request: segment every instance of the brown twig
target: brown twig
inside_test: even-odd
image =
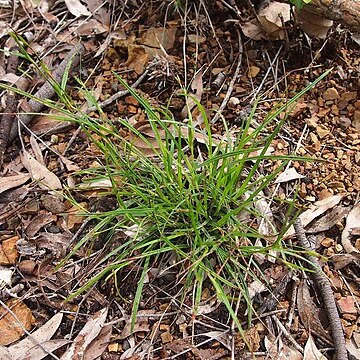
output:
[[[5,152],[7,148],[9,136],[11,129],[12,125],[15,121],[15,116],[17,108],[17,103],[18,103],[16,94],[9,90],[5,97],[5,102],[4,111],[0,123],[0,166],[2,165]],[[13,54],[9,56],[6,68],[6,74],[15,74],[18,66],[19,60],[18,56]],[[17,50],[16,48],[12,48],[11,51]]]
[[[99,103],[95,106],[93,106],[85,110],[84,113],[87,114],[93,111],[95,111],[99,109],[103,109],[105,107],[109,105],[113,102],[129,94],[129,90],[121,90],[103,101]],[[78,128],[72,136],[67,145],[63,153],[62,152],[63,157],[71,147],[73,143],[79,134],[83,126],[79,126]],[[138,87],[146,77],[148,74],[149,70],[147,68],[140,77],[131,85],[130,86],[134,89]]]
[[[241,35],[239,31],[240,30],[237,30],[238,38],[238,47],[239,47],[238,51],[239,51],[237,67],[236,67],[234,75],[231,81],[230,82],[227,92],[224,99],[221,104],[219,109],[216,113],[214,117],[210,122],[214,123],[218,120],[226,106],[230,98],[234,88],[235,83],[239,75],[242,62],[243,50]]]
[[[338,360],[348,360],[346,345],[342,326],[329,280],[323,272],[316,257],[308,254],[309,255],[305,255],[307,259],[311,264],[313,271],[313,277],[316,284],[319,289],[324,302],[328,317],[335,349],[335,358]],[[299,218],[298,217],[294,223],[295,234],[301,246],[308,250],[311,250],[311,246],[309,241],[306,236],[304,229]]]
[[[41,87],[34,95],[34,99],[29,99],[27,113],[23,113],[18,115],[18,121],[13,123],[10,134],[9,139],[9,143],[13,141],[16,137],[18,133],[18,123],[21,129],[24,125],[28,125],[32,119],[34,113],[38,113],[45,105],[40,101],[34,100],[37,99],[42,100],[51,99],[55,95],[55,91],[53,87],[53,83],[54,81],[58,83],[60,82],[70,62],[72,68],[76,67],[80,61],[80,57],[84,52],[84,46],[80,43],[71,50],[67,56],[59,65],[53,73],[52,78],[47,80]]]

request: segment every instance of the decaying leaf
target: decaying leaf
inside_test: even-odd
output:
[[[42,189],[51,190],[55,190],[62,189],[61,183],[58,177],[54,173],[50,171],[43,165],[38,162],[30,153],[23,149],[23,153],[21,157],[22,162],[25,168],[29,171],[31,178],[35,181],[39,181],[39,185]]]
[[[16,175],[5,177],[1,177],[0,180],[0,194],[10,189],[17,187],[26,183],[30,178],[29,174],[23,174],[21,173]]]
[[[28,337],[15,344],[8,347],[7,350],[10,355],[12,360],[18,360],[26,358],[25,353],[28,359],[35,359],[39,360],[43,358],[48,355],[40,348],[42,347],[46,349],[51,352],[64,345],[71,341],[65,340],[57,340],[49,341],[55,333],[60,325],[63,317],[63,313],[59,313],[55,315],[42,326],[31,334],[31,338]]]
[[[84,16],[90,16],[91,14],[87,8],[79,1],[81,0],[65,0],[65,3],[70,13],[77,17]]]
[[[329,230],[330,229],[337,223],[343,219],[348,213],[350,209],[349,207],[346,207],[339,205],[330,210],[326,215],[311,222],[311,224],[307,227],[306,232],[309,233],[317,233]]]
[[[283,28],[285,23],[290,20],[290,5],[278,2],[270,2],[268,6],[260,10],[256,19],[242,25],[241,26],[242,30],[246,36],[254,40],[268,39],[273,40],[283,40],[285,37],[285,32]]]
[[[65,352],[61,358],[61,360],[71,360],[77,358],[78,354],[84,354],[90,347],[93,341],[97,341],[96,340],[104,329],[104,324],[106,320],[108,309],[104,308],[92,316],[79,333],[68,350]],[[87,360],[93,359],[96,357],[92,357],[89,353]],[[101,356],[101,354],[96,353],[97,357]],[[107,342],[105,347],[102,351],[106,350]]]
[[[294,167],[292,167],[285,170],[285,171],[281,173],[275,181],[274,183],[281,183],[290,181],[303,178],[306,177],[298,173]]]
[[[0,265],[11,265],[15,264],[17,259],[18,259],[19,254],[16,247],[16,244],[19,238],[17,235],[13,237],[5,240],[0,243]]]
[[[352,236],[351,233],[353,228],[357,228],[359,226],[360,220],[360,203],[357,203],[349,213],[346,219],[346,224],[341,237],[341,242],[344,248],[345,252],[349,254],[354,253],[360,253],[360,252],[357,248],[352,245],[351,240]]]
[[[310,12],[304,8],[300,9],[295,9],[295,17],[297,22],[302,30],[306,32],[308,35],[316,37],[322,39],[326,38],[329,28],[333,26],[333,21],[325,18],[317,14]]]
[[[12,343],[18,340],[25,334],[25,330],[29,331],[32,327],[35,322],[35,320],[30,309],[21,300],[17,299],[12,299],[5,304],[13,313],[9,313],[6,308],[0,307],[0,331],[1,335],[0,340],[0,345],[7,345]]]
[[[317,348],[311,335],[309,335],[309,337],[305,346],[303,360],[326,360],[326,357],[323,355],[321,353]]]
[[[322,325],[319,318],[319,310],[316,306],[311,297],[309,289],[305,281],[302,280],[300,283],[297,294],[297,305],[300,318],[305,328],[306,329],[313,332],[317,334],[321,337],[327,340],[331,343],[331,339],[329,335]]]
[[[34,237],[40,230],[42,228],[46,225],[51,223],[52,222],[56,219],[52,213],[46,212],[41,212],[32,219],[30,223],[26,226],[25,231],[26,236],[30,239]]]
[[[148,30],[143,32],[142,36],[138,38],[131,36],[114,40],[114,48],[125,48],[128,54],[126,65],[133,69],[139,75],[143,73],[147,63],[157,55],[166,55],[166,51],[171,49],[174,45],[176,38],[177,28],[151,28]]]
[[[326,198],[322,200],[316,202],[309,207],[309,209],[304,212],[299,216],[302,224],[305,227],[321,215],[338,204],[343,197],[343,195],[334,195]],[[292,225],[285,234],[284,237],[285,238],[293,237],[296,233]]]

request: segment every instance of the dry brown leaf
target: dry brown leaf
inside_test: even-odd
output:
[[[319,14],[312,13],[308,11],[304,8],[300,9],[295,9],[295,16],[296,20],[299,24],[300,28],[305,31],[308,35],[316,37],[322,39],[326,38],[329,28],[333,25],[333,21],[320,16]]]
[[[0,265],[14,265],[16,262],[18,258],[19,254],[17,250],[16,244],[19,238],[18,236],[14,236],[14,237],[8,239],[1,242],[0,247]]]
[[[22,185],[27,182],[30,178],[29,174],[25,174],[19,173],[21,174],[5,177],[1,177],[0,180],[0,194],[8,190],[19,186]]]
[[[66,255],[66,251],[69,245],[72,238],[72,233],[40,233],[38,237],[36,237],[35,242],[38,246],[38,248],[42,249],[46,249],[50,251],[55,257],[55,258],[60,259]]]
[[[330,259],[334,265],[334,269],[337,270],[341,269],[353,262],[358,264],[359,267],[360,263],[360,253],[353,253],[351,254],[336,254],[330,257]]]
[[[42,228],[46,225],[56,220],[56,215],[55,217],[52,213],[46,212],[41,212],[41,213],[34,217],[28,225],[26,226],[25,231],[26,236],[30,239],[34,237],[39,231]]]
[[[107,348],[109,343],[110,343],[112,332],[112,325],[108,325],[103,327],[97,337],[93,340],[85,351],[84,355],[83,360],[87,360],[100,359],[102,355]]]
[[[75,206],[75,205],[68,209],[67,214],[66,223],[69,230],[73,229],[75,225],[82,224],[84,220],[84,217],[80,214],[84,214],[86,210],[88,204],[86,202],[82,202]]]
[[[81,0],[65,0],[65,3],[67,7],[71,14],[72,14],[76,17],[85,16],[90,16],[91,14],[87,8],[79,1]]]
[[[278,176],[274,183],[281,183],[290,181],[298,179],[300,179],[306,177],[298,173],[294,167],[292,167],[287,169]]]
[[[309,289],[305,281],[303,279],[300,283],[297,294],[297,305],[300,318],[306,330],[314,332],[331,343],[331,339],[329,335],[322,325],[319,318],[319,310],[316,306],[311,297]]]
[[[255,78],[259,73],[261,69],[259,67],[255,66],[251,66],[248,68],[247,75],[250,78]]]
[[[317,348],[311,335],[309,335],[309,337],[305,346],[304,351],[304,355],[303,360],[325,360],[327,359]]]
[[[65,352],[61,358],[61,360],[71,360],[77,358],[79,354],[84,354],[90,347],[92,342],[96,340],[100,335],[104,328],[104,324],[107,316],[108,310],[104,308],[93,315],[90,319],[85,325],[76,337],[73,342],[69,349]],[[89,352],[87,360],[94,359]],[[105,347],[100,349],[106,350],[107,342]],[[97,357],[100,356],[96,353]],[[108,331],[108,329],[105,330]]]
[[[303,227],[305,227],[309,224],[315,219],[324,213],[338,204],[344,195],[334,195],[324,199],[316,202],[307,210],[299,216],[302,223]],[[295,232],[293,226],[291,226],[284,236],[285,239],[294,236]]]
[[[32,327],[35,322],[35,318],[33,316],[31,311],[21,300],[17,299],[12,299],[6,303],[6,307],[10,308],[13,314],[9,313],[4,307],[0,308],[0,331],[1,335],[0,340],[0,345],[8,345],[18,340],[25,334],[25,330],[29,331]],[[13,313],[16,317],[14,319]]]
[[[341,242],[344,249],[346,253],[350,254],[353,253],[360,253],[360,252],[357,248],[352,245],[351,240],[352,236],[351,233],[353,228],[357,228],[359,226],[360,220],[360,203],[357,203],[349,213],[346,219],[346,224],[341,236]]]
[[[42,351],[40,345],[45,348],[49,351],[53,351],[70,342],[67,340],[54,340],[54,342],[48,342],[55,333],[60,325],[63,317],[63,313],[59,313],[54,316],[38,329],[31,334],[31,338],[28,337],[15,344],[8,347],[7,350],[10,355],[12,360],[16,360],[25,359],[24,354],[29,355],[28,359],[34,359],[39,360],[48,355]]]
[[[55,190],[62,189],[61,183],[58,177],[54,173],[50,171],[43,165],[38,162],[30,153],[23,149],[23,153],[21,157],[22,162],[25,168],[29,171],[31,178],[35,181],[39,181],[39,185],[42,189],[51,190]]]
[[[343,219],[349,212],[350,208],[339,205],[330,210],[331,211],[324,216],[318,219],[313,220],[310,225],[306,228],[306,232],[309,233],[317,233],[329,230],[330,229],[337,223]]]
[[[268,6],[260,10],[258,14],[257,18],[241,26],[244,35],[254,40],[266,39],[275,40],[283,40],[285,37],[285,32],[283,28],[285,22],[290,21],[290,5],[278,2],[270,2]]]

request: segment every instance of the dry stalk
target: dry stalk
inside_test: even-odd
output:
[[[313,277],[322,297],[328,317],[335,349],[335,359],[340,360],[348,360],[346,345],[342,326],[330,283],[328,279],[322,270],[316,257],[309,254],[305,256],[310,263],[313,271]],[[294,223],[295,233],[300,244],[303,247],[307,250],[311,251],[311,246],[309,241],[306,236],[305,232],[300,219],[298,217]]]

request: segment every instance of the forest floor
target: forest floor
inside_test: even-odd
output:
[[[207,7],[200,0],[183,7],[181,1],[133,1],[119,2],[84,1],[85,7],[78,2],[56,2],[52,7],[45,1],[37,8],[32,1],[21,2],[14,8],[1,8],[0,35],[3,49],[13,49],[16,44],[8,35],[8,25],[29,43],[27,50],[37,64],[40,59],[50,69],[56,69],[80,41],[85,48],[80,64],[69,72],[67,90],[76,104],[89,113],[89,105],[76,84],[75,77],[81,78],[98,103],[113,98],[100,112],[91,111],[92,116],[113,121],[124,117],[146,135],[146,114],[135,98],[124,91],[114,72],[130,85],[139,80],[135,90],[154,107],[166,106],[180,122],[188,116],[185,98],[179,95],[184,87],[199,100],[212,122],[212,133],[222,135],[225,126],[236,135],[257,102],[253,123],[254,129],[278,103],[294,96],[329,69],[330,73],[301,98],[289,114],[279,135],[273,140],[269,151],[274,157],[291,154],[318,159],[310,162],[293,161],[281,175],[281,181],[269,186],[269,197],[285,201],[271,204],[276,223],[281,222],[286,210],[286,200],[295,198],[306,232],[313,235],[314,251],[319,254],[323,270],[329,279],[343,327],[348,351],[355,358],[360,358],[360,267],[360,206],[358,202],[360,182],[360,47],[353,33],[334,23],[325,38],[319,39],[307,35],[290,21],[277,29],[281,34],[272,39],[253,40],[245,28],[254,15],[249,5],[231,9],[220,0]],[[117,206],[106,184],[96,183],[87,188],[75,188],[89,176],[85,169],[95,169],[103,165],[103,155],[81,128],[71,123],[58,123],[45,107],[23,133],[8,146],[4,155],[0,183],[0,307],[1,359],[213,359],[308,359],[333,358],[334,350],[329,323],[320,294],[308,273],[288,267],[285,262],[263,259],[261,265],[268,284],[245,277],[254,309],[251,324],[241,302],[237,313],[244,330],[240,333],[210,286],[203,288],[200,307],[193,312],[193,295],[190,290],[183,299],[173,287],[177,285],[177,268],[150,268],[135,322],[131,325],[131,310],[140,274],[136,266],[128,266],[107,280],[103,279],[78,296],[67,299],[103,268],[99,261],[110,250],[106,236],[99,236],[84,244],[61,268],[56,266],[96,224],[83,214],[108,211]],[[3,51],[0,55],[0,80],[34,94],[44,82],[33,64],[23,57],[14,72],[9,72],[9,56]],[[17,95],[18,111],[26,111],[26,96]],[[44,187],[42,180],[63,190],[62,197]],[[278,165],[276,161],[269,161],[264,173],[274,172]],[[201,116],[196,106],[191,109],[194,120]],[[145,154],[152,153],[144,144],[139,144]]]

